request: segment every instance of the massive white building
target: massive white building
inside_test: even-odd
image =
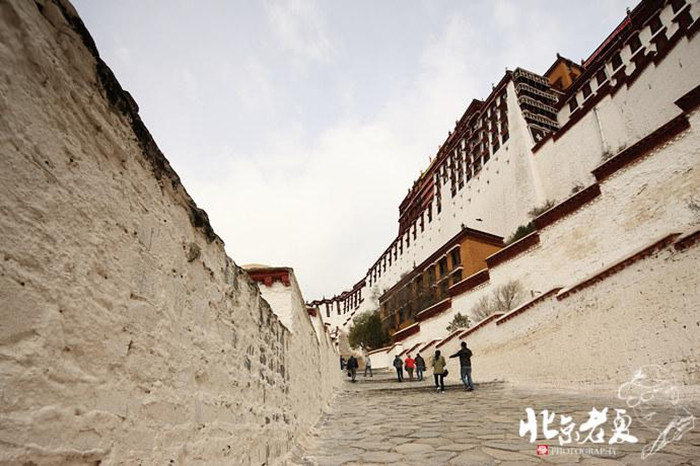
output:
[[[551,68],[541,75],[519,68],[507,72],[484,100],[473,100],[401,204],[398,235],[352,288],[331,298],[310,302],[309,306],[318,307],[327,327],[341,332],[358,312],[380,310],[392,331],[395,343],[417,332],[417,320],[443,312],[456,312],[454,298],[488,280],[488,267],[532,246],[532,237],[492,255],[463,266],[459,260],[448,259],[461,234],[486,235],[493,246],[532,220],[529,212],[548,203],[558,206],[535,221],[536,228],[543,228],[579,204],[600,194],[594,170],[607,160],[640,150],[638,143],[652,134],[676,131],[670,122],[685,111],[677,102],[700,85],[699,1],[685,0],[657,1],[644,1],[634,8],[587,59],[578,65],[558,55]],[[409,316],[392,317],[397,310],[387,308],[392,296],[409,276],[421,277],[427,271],[436,278],[425,287],[439,288],[443,261],[447,268],[442,293]],[[462,274],[470,265],[479,271],[473,274]],[[635,245],[633,237],[629,238],[630,249]],[[583,267],[577,273],[591,272]],[[543,290],[529,289],[534,294]]]

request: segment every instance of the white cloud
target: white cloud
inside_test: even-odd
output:
[[[339,293],[359,280],[397,233],[398,204],[473,98],[484,99],[508,67],[524,66],[541,73],[554,59],[555,46],[563,54],[577,60],[598,43],[624,15],[623,0],[592,0],[586,4],[504,0],[480,2],[434,2],[420,0],[402,5],[400,10],[369,2],[354,4],[300,0],[268,0],[262,5],[246,1],[235,6],[205,2],[165,9],[146,3],[143,9],[122,8],[119,2],[75,0],[97,42],[109,43],[105,57],[127,89],[133,89],[144,119],[197,203],[207,211],[216,231],[226,242],[228,254],[238,263],[258,262],[295,267],[306,299]],[[586,40],[588,45],[570,52]]]
[[[269,22],[273,32],[278,37],[278,43],[283,49],[292,53],[294,57],[303,61],[327,61],[331,53],[331,44],[326,31],[326,23],[316,1],[310,0],[270,0],[265,4]]]

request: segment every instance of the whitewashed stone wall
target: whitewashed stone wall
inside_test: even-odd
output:
[[[580,388],[588,386],[608,387],[612,396],[616,387],[632,378],[635,371],[645,365],[656,364],[668,370],[678,383],[698,387],[700,325],[696,307],[700,300],[700,273],[697,267],[700,249],[696,246],[684,251],[678,251],[670,247],[560,301],[553,297],[540,302],[520,315],[499,325],[494,322],[465,338],[473,352],[474,381],[479,382],[499,380],[514,384],[563,388]],[[445,345],[445,351],[450,354],[458,349],[459,341],[455,340]],[[450,361],[449,370],[458,370],[458,362]]]
[[[197,209],[139,119],[136,106],[98,57],[90,38],[67,1],[0,2],[0,292],[0,464],[263,464],[285,453],[297,437],[317,419],[337,381],[328,365],[336,360],[328,344],[319,344],[310,320],[295,310],[295,334],[288,331],[261,298],[255,284],[226,256],[223,244],[211,229],[205,213]]]

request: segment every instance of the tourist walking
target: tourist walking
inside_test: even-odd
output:
[[[412,355],[408,354],[404,362],[405,362],[405,367],[408,373],[410,381],[413,381],[413,374],[415,367],[415,360],[410,356]]]
[[[364,377],[366,377],[369,370],[370,377],[373,377],[371,362],[370,356],[368,354],[365,358],[365,362]]]
[[[472,354],[471,350],[467,348],[467,344],[463,341],[461,344],[461,348],[456,354],[449,356],[452,358],[459,357],[460,363],[461,372],[460,377],[467,391],[471,391],[475,389],[474,388],[471,376],[471,372],[472,370],[470,357],[471,359]]]
[[[424,372],[426,368],[425,361],[419,353],[418,353],[415,359],[416,370],[417,380],[422,382],[423,378],[423,372]]]
[[[446,361],[439,350],[436,350],[432,361],[433,373],[436,387],[438,392],[444,393],[445,389],[444,384],[444,379],[446,368]]]
[[[355,382],[358,365],[358,361],[352,354],[347,362],[347,367],[351,377],[352,382]]]
[[[403,381],[403,363],[401,359],[398,354],[396,354],[392,365],[396,368],[398,381],[401,382]]]

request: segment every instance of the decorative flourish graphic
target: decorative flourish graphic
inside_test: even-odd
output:
[[[621,385],[618,390],[618,398],[625,400],[628,407],[632,409],[636,419],[648,428],[658,433],[657,439],[643,447],[641,457],[645,459],[662,449],[670,443],[680,440],[684,434],[695,427],[695,418],[689,410],[680,404],[680,398],[677,385],[673,383],[673,377],[668,371],[657,365],[647,365],[638,369],[631,380]],[[671,412],[671,419],[666,413]]]

